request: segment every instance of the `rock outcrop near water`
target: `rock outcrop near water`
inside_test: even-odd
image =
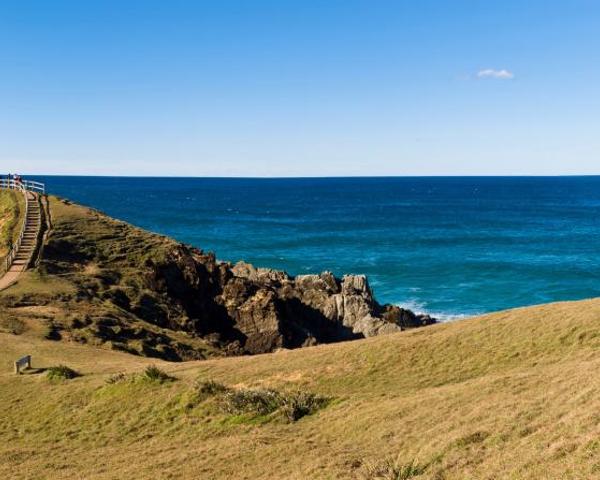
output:
[[[34,317],[46,322],[49,337],[100,344],[140,354],[178,360],[225,354],[253,354],[379,335],[432,324],[436,320],[392,305],[379,305],[374,296],[364,275],[347,275],[340,279],[328,272],[293,277],[281,271],[259,268],[243,262],[233,264],[216,260],[214,255],[112,219],[98,212],[51,198],[53,226],[43,251],[39,271],[26,277],[17,288],[8,290],[0,295],[0,307],[6,315],[19,318]]]
[[[372,336],[431,324],[435,321],[429,316],[419,315],[392,305],[381,306],[374,299],[365,275],[347,275],[339,279],[329,272],[292,277],[281,271],[257,268],[243,262],[234,265],[216,260],[213,254],[207,254],[180,245],[167,263],[152,265],[152,277],[150,281],[153,291],[160,292],[179,304],[185,315],[183,324],[171,323],[168,327],[214,336],[231,351],[238,353],[265,353],[281,348],[292,348]]]

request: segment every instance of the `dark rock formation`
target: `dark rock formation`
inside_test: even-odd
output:
[[[160,285],[171,299],[177,302],[190,320],[189,324],[170,325],[170,328],[181,328],[204,334],[211,334],[232,351],[240,353],[265,353],[281,348],[292,348],[379,335],[432,324],[436,320],[426,315],[420,315],[393,305],[379,305],[374,298],[366,277],[362,275],[347,275],[339,279],[329,272],[292,277],[281,271],[254,267],[244,262],[233,265],[217,261],[212,254],[205,255],[197,249],[182,249],[166,263],[154,266],[152,283],[155,289]]]

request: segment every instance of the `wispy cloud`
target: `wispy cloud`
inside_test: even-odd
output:
[[[483,69],[478,72],[477,75],[478,78],[489,78],[507,80],[513,79],[515,75],[511,71],[504,69],[499,70],[491,69]]]

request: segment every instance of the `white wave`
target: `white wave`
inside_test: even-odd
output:
[[[478,313],[468,313],[470,314],[453,312],[433,311],[426,308],[426,303],[414,299],[410,299],[402,302],[394,303],[399,307],[410,310],[419,315],[428,315],[436,319],[441,322],[446,322],[458,320],[478,315]]]

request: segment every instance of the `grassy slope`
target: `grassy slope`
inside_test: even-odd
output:
[[[14,285],[0,293],[0,332],[3,327],[3,319],[18,320],[36,318],[47,325],[47,329],[64,328],[63,337],[95,345],[103,344],[107,348],[125,348],[142,352],[148,339],[165,337],[172,343],[181,343],[193,348],[198,355],[213,356],[220,353],[200,338],[194,338],[181,332],[162,329],[138,318],[119,308],[105,297],[112,287],[111,278],[118,277],[122,285],[140,283],[145,272],[142,267],[147,259],[164,257],[176,242],[169,238],[153,234],[111,218],[91,209],[49,197],[54,233],[58,237],[60,256],[55,253],[51,266],[55,271],[51,273],[43,272],[48,267],[45,257],[41,263],[41,271],[32,270],[24,273]],[[119,320],[121,328],[127,328],[132,332],[141,332],[138,338],[128,339],[124,332],[120,334],[121,342],[106,341],[99,332],[106,327],[100,324],[107,318]],[[87,321],[81,328],[70,328],[74,322]]]
[[[600,299],[514,310],[400,334],[265,355],[173,364],[90,347],[42,340],[38,325],[32,321],[23,335],[0,334],[0,405],[0,478],[354,478],[361,470],[360,463],[398,457],[428,466],[421,478],[450,479],[543,478],[600,478]],[[242,386],[265,385],[283,389],[302,388],[335,398],[332,403],[322,411],[289,425],[278,419],[227,417],[208,403],[191,403],[194,380],[199,377]],[[51,384],[41,375],[11,376],[11,361],[23,353],[32,353],[35,367],[65,363],[86,375],[62,384]],[[104,381],[111,372],[136,371],[154,362],[178,377],[178,382],[161,385],[126,384],[106,386]]]
[[[4,258],[8,252],[9,243],[16,240],[19,234],[18,226],[21,224],[24,213],[24,200],[21,194],[8,190],[0,189],[0,259]]]

